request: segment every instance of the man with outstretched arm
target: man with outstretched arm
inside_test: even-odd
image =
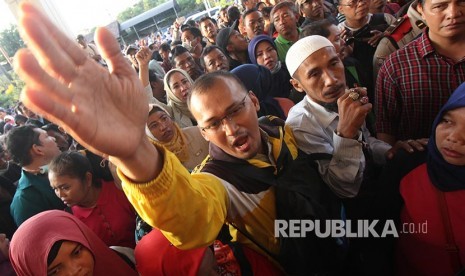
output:
[[[256,275],[276,275],[281,272],[263,257],[279,254],[279,241],[274,235],[274,223],[278,212],[275,202],[275,187],[256,178],[249,173],[234,174],[225,171],[229,166],[211,166],[211,159],[229,164],[239,164],[273,179],[291,165],[300,156],[291,131],[284,123],[271,118],[266,125],[259,125],[256,114],[259,108],[259,101],[251,91],[247,91],[240,81],[229,73],[220,71],[201,77],[193,87],[189,100],[190,110],[196,119],[204,137],[211,142],[210,157],[196,173],[190,175],[173,155],[160,146],[151,144],[144,134],[148,106],[143,87],[136,74],[121,54],[118,44],[111,33],[104,29],[97,29],[95,40],[104,58],[108,61],[109,71],[100,67],[29,3],[21,3],[19,22],[23,37],[28,42],[29,48],[20,50],[15,59],[17,71],[26,82],[22,97],[27,106],[63,127],[80,143],[94,152],[106,156],[117,166],[125,193],[141,217],[152,226],[160,229],[170,242],[182,249],[206,246],[213,243],[224,222],[233,223],[251,236],[254,241],[232,230],[233,237],[243,245],[244,252]],[[325,262],[299,262],[307,272],[326,272],[337,268]],[[315,169],[309,166],[306,171],[315,172],[316,178],[307,180],[304,184],[317,185],[322,182]],[[317,257],[322,256],[316,247],[308,246],[308,250]],[[325,203],[315,196],[314,200],[324,207]],[[321,196],[326,199],[332,196],[330,192]],[[333,251],[326,255],[333,261]],[[341,209],[331,208],[339,214]],[[287,256],[294,259],[300,256]]]

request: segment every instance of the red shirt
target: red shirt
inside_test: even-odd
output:
[[[109,246],[120,246],[134,248],[135,246],[135,235],[136,217],[135,212],[125,195],[124,192],[118,189],[113,182],[106,182],[102,181],[102,186],[96,206],[92,208],[86,208],[75,206],[71,208],[74,215],[90,228],[95,233]]]
[[[422,164],[404,177],[400,184],[400,192],[404,201],[404,207],[401,213],[401,223],[407,223],[407,228],[410,223],[417,225],[427,222],[425,229],[427,233],[423,233],[420,228],[414,227],[418,233],[408,233],[400,234],[397,250],[397,269],[398,275],[455,275],[452,270],[449,254],[445,249],[446,241],[445,229],[443,223],[437,194],[438,190],[430,181],[427,173],[426,164]],[[465,215],[465,190],[458,190],[460,191],[445,192],[445,198],[456,243],[460,249],[460,256],[462,264],[465,264]],[[400,228],[398,231],[402,231],[402,224]]]
[[[446,102],[452,93],[465,79],[465,57],[457,62],[438,54],[433,47],[427,33],[427,28],[419,38],[389,56],[381,67],[377,78],[375,103],[377,133],[385,133],[393,135],[399,140],[422,138],[429,137],[431,133],[431,125],[440,109]]]

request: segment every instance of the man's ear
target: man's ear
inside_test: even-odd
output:
[[[35,144],[33,144],[30,150],[31,155],[36,156],[43,156],[44,154],[44,152],[43,152],[41,147]]]
[[[248,93],[249,93],[249,97],[251,98],[252,102],[253,103],[255,108],[257,112],[260,110],[260,106],[259,101],[256,95],[250,90]]]
[[[234,47],[228,43],[226,47],[227,52],[229,53],[233,51],[234,49]]]
[[[298,80],[294,78],[292,78],[291,77],[290,82],[295,89],[299,92],[301,93],[305,93],[305,92],[303,88]]]
[[[339,6],[338,4],[337,9],[340,14],[345,14],[342,12],[342,8],[343,8],[340,4]]]
[[[199,128],[201,134],[206,141],[210,142],[209,138],[206,136],[206,132],[202,130]]]
[[[421,4],[419,3],[418,2],[416,9],[421,16],[423,20],[424,22],[425,20],[425,18],[423,12],[423,8]]]

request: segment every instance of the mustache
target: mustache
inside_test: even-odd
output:
[[[337,85],[332,87],[328,90],[324,92],[324,96],[327,96],[335,93],[339,91],[340,90],[345,88],[345,84],[339,84]]]

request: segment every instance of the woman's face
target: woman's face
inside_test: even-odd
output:
[[[258,44],[256,48],[256,55],[257,63],[269,69],[270,70],[274,69],[277,63],[278,59],[277,52],[271,44],[267,41],[263,41]]]
[[[438,125],[436,129],[436,145],[439,151],[445,160],[447,162],[453,165],[461,166],[465,166],[465,107],[462,107],[446,112]]]
[[[175,72],[170,75],[169,82],[169,86],[173,92],[176,97],[180,100],[185,103],[187,100],[187,98],[191,88],[191,84],[187,78],[182,74],[178,72]]]
[[[92,276],[94,268],[94,257],[91,251],[79,243],[70,241],[63,241],[61,246],[56,257],[51,264],[47,267],[47,275],[59,276],[62,275],[69,275]]]
[[[92,175],[88,172],[86,175],[85,180],[76,177],[72,177],[67,175],[57,175],[51,170],[48,175],[51,186],[55,193],[63,202],[65,204],[70,207],[76,205],[80,206],[84,206],[87,200],[88,195],[92,185]]]
[[[160,141],[165,143],[169,142],[173,139],[175,132],[174,124],[169,115],[162,111],[158,111],[149,115],[147,122],[147,125],[150,131],[156,139]]]

